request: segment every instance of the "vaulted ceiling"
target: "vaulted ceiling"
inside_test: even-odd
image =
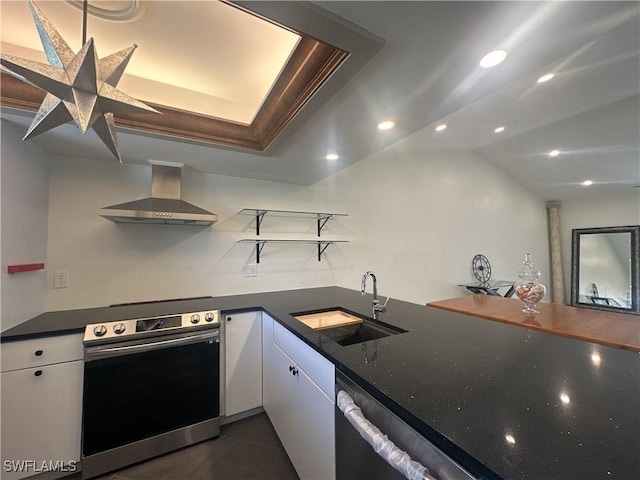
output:
[[[118,137],[124,163],[146,163],[148,159],[179,161],[201,171],[309,185],[399,140],[420,131],[421,150],[472,150],[547,200],[627,192],[640,183],[640,4],[634,2],[582,1],[554,2],[236,2],[229,4],[205,1],[139,2],[143,11],[116,21],[89,15],[88,31],[103,56],[136,43],[138,47],[120,89],[163,110],[162,119],[119,118]],[[25,57],[43,53],[26,2],[2,2],[2,51]],[[74,125],[65,125],[32,139],[53,155],[84,156],[114,161],[95,135],[80,136]],[[38,103],[37,94],[18,80],[6,81],[3,73],[2,118],[26,131]],[[79,49],[81,11],[69,1],[37,3],[75,50]],[[509,54],[502,64],[485,70],[477,65],[486,52],[502,48]],[[234,119],[215,105],[239,112],[245,99],[244,90],[252,94],[249,108]],[[392,118],[395,128],[379,131],[377,123]],[[551,81],[537,84],[539,78],[550,71],[556,75]],[[325,158],[329,151],[340,155],[332,162]],[[106,7],[130,2],[96,2]],[[586,179],[595,182],[589,188],[581,185]]]

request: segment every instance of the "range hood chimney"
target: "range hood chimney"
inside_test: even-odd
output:
[[[211,226],[219,217],[215,214],[200,208],[181,199],[181,182],[182,164],[154,161],[150,160],[152,167],[152,180],[151,197],[135,201],[109,206],[99,210],[99,215],[114,222],[123,223],[165,224],[178,225]]]

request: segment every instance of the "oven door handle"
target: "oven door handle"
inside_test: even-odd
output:
[[[219,331],[216,329],[215,331],[206,333],[186,336],[159,341],[120,346],[98,346],[85,348],[85,361],[89,361],[150,351],[165,348],[203,342],[209,340],[219,341]]]

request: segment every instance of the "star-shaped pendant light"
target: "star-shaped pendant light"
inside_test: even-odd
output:
[[[73,120],[83,134],[91,127],[118,160],[122,161],[117,145],[114,113],[161,113],[156,110],[116,89],[118,83],[137,45],[134,45],[102,59],[98,59],[93,39],[89,39],[78,53],[74,53],[43,13],[32,1],[28,0],[29,7],[41,40],[49,65],[4,54],[0,56],[2,66],[19,78],[47,92],[43,101],[23,140],[27,140],[37,135]]]

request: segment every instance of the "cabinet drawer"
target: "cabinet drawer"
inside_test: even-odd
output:
[[[334,365],[320,354],[277,322],[274,322],[273,333],[274,341],[306,374],[331,400],[335,395],[335,382]]]
[[[76,334],[72,335],[68,335],[49,337],[2,343],[0,348],[3,372],[46,365],[83,359],[83,351],[82,334]]]
[[[39,467],[44,462],[64,462],[66,470],[73,473],[77,468],[81,454],[82,395],[84,361],[74,361],[39,367],[4,372],[0,374],[2,384],[1,399],[1,414],[2,418],[1,433],[2,448],[1,453],[3,470],[0,475],[3,480],[10,480],[32,475],[34,470],[7,471],[5,462],[34,461]]]

